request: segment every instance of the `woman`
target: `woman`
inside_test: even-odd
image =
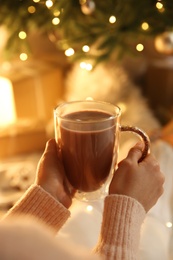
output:
[[[75,252],[70,247],[70,245],[63,245],[53,238],[53,232],[57,232],[64,224],[70,216],[69,209],[72,203],[73,192],[69,192],[64,170],[61,160],[60,155],[57,151],[55,140],[51,139],[47,143],[45,150],[38,165],[37,173],[35,183],[28,189],[20,200],[8,211],[0,225],[0,259],[7,260],[18,259],[22,260],[31,259],[46,259],[50,260],[57,259],[91,259],[95,258],[104,259],[126,259],[130,260],[138,259],[138,249],[140,237],[140,230],[146,214],[155,204],[163,192],[164,177],[155,158],[150,154],[140,163],[137,162],[141,156],[142,150],[142,143],[139,143],[130,150],[126,158],[118,164],[118,168],[115,172],[109,187],[109,195],[105,197],[102,223],[99,238],[93,254],[81,251]],[[29,220],[25,216],[32,216]]]

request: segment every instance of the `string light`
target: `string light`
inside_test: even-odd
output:
[[[147,22],[143,22],[141,26],[142,29],[144,30],[148,30],[149,28],[149,24]]]
[[[163,4],[161,2],[157,2],[156,5],[157,10],[158,9],[162,9],[163,8]]]
[[[27,11],[32,14],[39,11],[39,9],[43,4],[44,6],[45,7],[50,8],[53,6],[52,10],[51,15],[54,15],[51,20],[50,25],[46,24],[50,29],[53,28],[53,24],[55,26],[59,24],[64,18],[59,16],[63,10],[58,7],[60,6],[55,4],[56,1],[52,0],[47,0],[43,1],[39,0],[31,0],[29,7],[27,6],[25,11]],[[166,9],[165,1],[160,0],[156,0],[154,4],[155,10],[155,11],[160,12],[165,11]],[[110,23],[113,28],[116,26],[114,25],[117,21],[121,20],[121,17],[117,16],[116,18],[116,13],[110,13],[114,15],[108,15],[106,19],[108,24]],[[139,23],[140,27],[139,28],[144,35],[145,37],[145,32],[142,32],[149,30],[151,26],[151,24],[149,25],[145,20]],[[78,46],[81,48],[83,52],[87,52],[90,51],[90,47],[86,45],[82,46],[83,45]],[[143,45],[139,44],[135,47],[138,52],[139,52],[143,51],[144,47]],[[21,40],[25,39],[27,36],[27,34],[21,32],[18,36]],[[90,1],[86,0],[79,0],[81,5],[85,5],[89,4]],[[68,50],[66,56],[70,56],[74,54],[74,50],[71,54]],[[151,35],[153,30],[155,33],[155,29],[153,25],[151,32]],[[36,19],[34,14],[31,19],[35,19]],[[119,43],[119,41],[117,41],[117,46]],[[33,20],[33,26],[35,21]],[[109,42],[108,44],[108,50],[109,48]],[[116,43],[115,45],[115,50],[116,48]],[[36,3],[40,3],[41,4],[36,4]],[[157,26],[160,28],[160,25]],[[71,32],[72,33],[70,30],[69,36]],[[90,64],[88,67],[89,67],[90,70]],[[105,35],[106,39],[107,35]],[[110,47],[111,49],[111,45],[110,43]],[[68,48],[68,47],[64,49],[64,50]],[[22,28],[22,26],[19,27]],[[139,31],[136,32],[139,33]],[[107,57],[106,54],[105,57]],[[63,44],[62,42],[61,45]]]
[[[163,4],[161,2],[157,2],[156,4],[156,8],[161,12],[163,12],[165,10]]]
[[[82,69],[86,69],[87,71],[91,71],[93,68],[92,64],[84,62],[82,62],[81,61],[80,66]]]
[[[28,55],[25,53],[21,53],[20,56],[20,60],[25,61],[28,59]]]
[[[136,50],[140,52],[143,51],[144,47],[144,45],[140,43],[136,45]]]
[[[86,65],[86,69],[87,71],[91,71],[93,67],[92,64],[88,63]]]
[[[50,8],[54,5],[53,4],[52,0],[47,0],[45,3],[45,5],[48,7],[46,8]]]
[[[80,64],[80,68],[85,69],[86,63],[85,62],[81,62]]]
[[[20,39],[25,39],[27,36],[26,32],[22,31],[20,31],[18,35]]]
[[[28,12],[32,14],[33,13],[35,13],[36,9],[34,6],[29,6],[28,8]]]
[[[57,25],[60,23],[60,19],[57,17],[56,17],[52,19],[52,24]]]
[[[116,17],[114,16],[110,16],[109,21],[111,24],[115,23],[116,21]]]
[[[54,16],[59,16],[60,15],[60,11],[58,10],[56,10],[53,12]]]
[[[91,48],[87,45],[84,45],[82,48],[82,49],[84,52],[88,52],[90,49]]]
[[[69,57],[70,56],[71,56],[75,53],[73,48],[69,48],[65,51],[65,55]]]

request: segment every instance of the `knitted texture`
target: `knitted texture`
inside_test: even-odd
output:
[[[117,260],[122,259],[120,260],[126,259],[131,260],[137,259],[138,253],[141,226],[146,214],[144,209],[141,204],[134,199],[126,196],[120,195],[111,195],[107,197],[106,196],[104,204],[103,218],[99,240],[97,245],[94,251],[100,254],[106,258],[110,260],[117,259]]]
[[[4,217],[5,218],[10,217],[14,215],[22,215],[20,214],[27,215],[25,214],[30,215],[39,219],[43,221],[47,225],[52,228],[57,232],[63,225],[67,220],[69,218],[70,214],[69,210],[67,209],[60,203],[56,200],[48,193],[39,186],[35,184],[33,184],[23,195],[19,201],[10,209]]]

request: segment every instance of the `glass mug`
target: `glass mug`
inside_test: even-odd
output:
[[[117,161],[119,149],[119,133],[125,131],[131,131],[136,133],[144,141],[144,147],[140,161],[144,159],[148,152],[150,142],[147,134],[137,127],[120,125],[121,110],[119,107],[112,104],[100,101],[86,100],[82,101],[64,102],[54,109],[55,137],[58,148],[60,148],[63,162],[67,178],[71,186],[76,190],[75,197],[80,200],[85,201],[100,199],[106,195],[108,191],[108,185],[111,180]]]

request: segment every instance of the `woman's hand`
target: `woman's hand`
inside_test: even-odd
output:
[[[158,198],[162,195],[163,191],[163,184],[165,179],[163,174],[161,173],[159,165],[155,158],[149,153],[147,156],[142,162],[138,163],[138,161],[142,154],[142,143],[138,143],[132,148],[130,150],[126,158],[118,164],[118,168],[115,172],[109,188],[109,194],[120,194],[124,195],[129,196],[139,201],[143,206],[146,212],[157,202]]]
[[[56,140],[52,139],[48,141],[46,145],[45,150],[38,164],[36,179],[35,181],[37,185],[39,185],[46,191],[50,194],[57,200],[63,204],[66,208],[69,208],[72,202],[72,196],[68,188],[69,187],[70,187],[68,182],[65,176],[64,168],[60,157],[60,152],[58,152],[57,146],[55,141]]]

